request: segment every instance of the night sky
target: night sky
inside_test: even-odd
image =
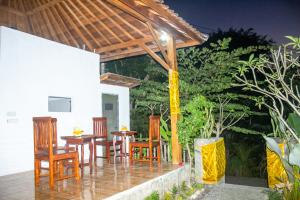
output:
[[[223,0],[164,0],[165,4],[169,5],[177,13],[196,28],[202,32],[207,33],[214,32],[219,28],[222,30],[227,30],[231,27],[236,29],[243,28],[245,29],[252,28],[259,34],[266,35],[277,43],[281,43],[287,40],[283,37],[287,35],[300,36],[300,0]]]

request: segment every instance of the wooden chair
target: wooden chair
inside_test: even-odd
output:
[[[152,163],[153,160],[157,160],[159,162],[161,161],[161,157],[160,136],[160,116],[156,116],[152,115],[149,118],[149,140],[147,141],[142,141],[130,142],[129,147],[129,153],[130,161],[136,160],[141,161],[149,161]],[[148,154],[150,155],[143,155],[143,150],[144,148],[148,149]],[[139,154],[137,155],[138,159],[134,158],[135,153]],[[138,148],[138,152],[134,150]]]
[[[113,146],[113,142],[112,140],[108,140],[107,127],[107,118],[105,117],[94,117],[93,120],[93,133],[95,137],[94,138],[94,161],[96,164],[96,159],[99,158],[106,158],[109,163],[110,161],[110,155],[111,157],[110,147]],[[98,144],[100,146],[104,146],[105,148],[105,156],[97,156],[97,148]],[[115,145],[120,147],[120,148],[116,150],[121,152],[119,153],[122,154],[122,141],[119,141],[117,140]],[[121,158],[122,160],[122,156],[120,156]]]
[[[46,176],[41,174],[41,161],[49,161],[49,174],[45,174],[49,176],[49,185],[52,190],[54,187],[55,176],[54,176],[57,171],[58,165],[60,170],[58,178],[55,180],[60,180],[68,178],[75,177],[77,181],[80,179],[78,171],[79,166],[78,157],[78,152],[63,148],[59,148],[57,145],[57,140],[56,119],[49,117],[33,117],[34,141],[34,163],[35,185],[39,185],[40,176]],[[63,161],[72,161],[73,175],[64,175],[63,166],[64,168]]]

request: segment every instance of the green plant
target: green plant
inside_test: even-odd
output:
[[[172,194],[169,192],[165,192],[164,197],[163,199],[166,200],[173,200]]]
[[[282,194],[280,192],[276,190],[271,190],[269,191],[268,192],[268,199],[271,200],[282,200],[283,198]]]
[[[198,183],[195,183],[191,185],[192,186],[187,185],[185,181],[183,181],[180,185],[180,187],[178,187],[175,185],[174,184],[170,192],[166,192],[165,191],[163,200],[180,200],[187,199],[198,190],[202,189],[203,187],[203,185]]]
[[[275,138],[279,138],[284,139],[284,132],[286,131],[284,125],[280,120],[279,116],[274,111],[270,110],[269,112],[271,117],[271,123],[273,131],[272,133],[268,134],[268,136],[271,136]]]
[[[256,104],[259,108],[263,105],[276,114],[276,116],[283,125],[286,130],[283,135],[287,141],[294,140],[299,144],[300,140],[296,132],[288,123],[285,117],[286,113],[292,111],[295,115],[300,116],[300,111],[299,107],[300,103],[300,95],[298,87],[300,81],[299,77],[300,65],[299,56],[297,51],[300,51],[297,38],[289,36],[291,42],[287,44],[279,46],[278,49],[271,49],[271,55],[261,55],[257,58],[253,53],[247,61],[239,61],[240,65],[237,68],[237,72],[233,74],[239,82],[240,80],[240,86],[243,86],[244,90],[255,92],[261,96],[255,98]],[[262,76],[261,80],[257,79]]]
[[[173,196],[177,194],[178,194],[179,190],[177,186],[175,185],[174,184],[171,190],[171,192]]]
[[[153,192],[148,196],[144,199],[146,200],[159,200],[159,194],[156,190],[155,192]]]
[[[171,129],[170,131],[167,121],[168,123],[168,120],[164,120],[162,115],[161,114],[160,121],[161,125],[160,127],[160,131],[161,137],[162,137],[164,141],[168,143],[168,152],[170,156],[170,161],[172,158],[172,147],[171,134],[172,136]]]
[[[272,118],[272,122],[274,135],[284,138],[287,146],[284,150],[284,156],[276,141],[272,138],[264,136],[269,149],[275,152],[279,157],[288,176],[288,181],[287,181],[276,186],[283,193],[283,199],[289,199],[291,200],[300,199],[300,186],[299,182],[300,162],[300,138],[299,132],[300,128],[299,124],[300,120],[300,95],[298,87],[300,82],[300,62],[299,58],[300,46],[300,38],[288,36],[291,42],[287,44],[279,46],[278,49],[271,49],[271,56],[265,55],[261,55],[258,57],[251,55],[247,61],[240,61],[241,65],[238,68],[238,73],[235,74],[236,78],[240,81],[245,90],[256,92],[262,96],[255,99],[256,103],[259,107],[264,106],[270,110],[270,114]],[[263,81],[259,81],[256,77],[262,77]],[[286,114],[291,112],[286,119]],[[252,77],[251,82],[249,79]]]
[[[212,112],[213,108],[213,104],[204,97],[205,96],[201,96],[194,97],[193,100],[188,103],[182,110],[180,119],[178,123],[177,122],[178,128],[178,135],[179,141],[182,145],[182,146],[188,150],[189,159],[191,162],[192,158],[190,147],[192,145],[195,138],[211,138],[213,133],[214,123],[214,118]]]

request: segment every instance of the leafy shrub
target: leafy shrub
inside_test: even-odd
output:
[[[147,200],[159,200],[159,194],[156,190],[155,192],[152,192],[151,195],[150,195],[144,199]]]

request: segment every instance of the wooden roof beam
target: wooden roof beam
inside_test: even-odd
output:
[[[145,52],[145,50],[139,47],[139,48],[132,49],[116,53],[112,54],[111,53],[107,53],[101,54],[101,62],[105,62],[113,60],[115,60],[128,57],[143,55],[147,54],[147,52]],[[193,41],[195,40],[188,42],[177,43],[176,46],[177,49],[180,48],[188,47],[197,45],[200,43],[197,41]],[[147,46],[152,49],[153,52],[158,52],[160,51],[158,47],[156,46]]]
[[[114,32],[101,20],[99,19],[98,21],[102,27],[116,38],[116,40],[118,40],[120,42],[124,42],[124,40],[123,40]],[[88,1],[88,3],[90,3],[93,7],[94,5],[94,8],[98,10],[99,13],[99,9],[92,1]],[[95,14],[94,16],[96,17]]]
[[[37,12],[42,10],[53,6],[65,0],[50,0],[52,1],[48,1],[48,2],[43,4],[39,6],[37,6],[31,10],[28,11],[24,14],[28,15],[32,15]]]
[[[91,33],[89,29],[86,28],[86,27],[81,21],[75,14],[71,8],[70,8],[66,2],[63,2],[64,4],[67,8],[71,14],[80,25],[92,39],[98,46],[102,46],[98,39],[96,39],[92,33]],[[71,1],[68,1],[75,10],[79,13],[82,18],[88,22],[89,22],[89,23],[92,27],[94,29],[97,31],[99,30],[91,23],[90,24],[90,20],[83,14],[81,10],[76,7],[72,1],[74,0]],[[93,50],[92,48],[91,50]]]
[[[118,0],[106,0],[107,2],[123,11],[129,14],[142,22],[146,24],[147,21],[149,21],[146,17],[136,11],[127,5],[122,2]]]
[[[147,43],[153,41],[153,38],[151,37],[147,37],[145,38],[144,38],[132,40],[125,42],[112,45],[105,47],[103,47],[96,49],[96,53],[100,53],[107,52],[120,49],[124,48],[128,48],[133,46],[138,45],[141,43]]]
[[[75,45],[77,47],[79,47],[79,45],[75,38],[74,37],[70,32],[68,27],[67,26],[64,21],[59,14],[56,8],[54,7],[50,8],[48,8],[53,15],[56,20],[58,20],[68,35],[70,37],[67,37],[70,42],[71,43]]]
[[[152,23],[147,22],[147,24],[152,35],[154,39],[154,41],[155,41],[163,56],[166,62],[166,63],[170,63],[170,62],[167,55],[165,50],[162,45],[153,27],[151,24]]]
[[[23,17],[27,16],[26,15],[26,14],[16,9],[7,7],[5,6],[0,5],[0,11],[2,12],[6,11],[4,12],[9,12],[9,13],[13,14]]]
[[[189,40],[188,36],[184,35],[181,31],[168,24],[169,23],[162,20],[162,19],[157,16],[152,15],[152,16],[145,12],[145,9],[138,9],[138,5],[132,0],[122,0],[123,4],[125,5],[133,11],[131,12],[136,12],[143,16],[146,19],[154,25],[154,27],[158,27],[166,32],[170,35],[176,36],[176,38],[185,41]],[[141,7],[140,5],[139,7]]]
[[[96,4],[91,1],[88,2],[94,6],[94,8],[95,8],[103,15],[112,22],[113,25],[114,23],[114,27],[115,26],[121,31],[130,39],[135,39],[131,34],[120,25],[114,20],[104,11],[103,11],[101,7],[96,5]],[[117,34],[116,36],[118,37]]]
[[[49,18],[49,22],[51,23],[51,21],[55,29],[59,31],[58,34],[58,38],[60,33],[63,42],[67,44],[71,45],[69,41],[65,35],[64,32],[57,21],[56,21],[54,16],[52,12],[50,11],[48,10],[50,9],[45,9],[44,11]]]
[[[110,45],[111,43],[110,39],[109,41],[108,38],[100,31],[102,30],[98,30],[98,28],[93,25],[92,21],[90,24],[92,25],[95,30],[96,28],[96,32],[105,40],[106,44]],[[89,10],[91,9],[86,8],[88,7],[84,5],[81,1],[82,0],[78,0],[80,1],[76,1],[82,6],[82,8],[88,12],[88,13],[99,21],[101,21],[101,18],[100,20],[97,16],[96,17],[92,11]]]
[[[81,31],[73,21],[68,14],[67,15],[65,11],[60,4],[58,4],[56,5],[61,14],[66,18],[71,25],[73,29],[74,29],[81,39],[87,46],[89,49],[93,50],[93,46],[90,42],[84,35]]]
[[[138,28],[134,26],[126,20],[123,18],[118,15],[120,14],[118,14],[101,0],[97,0],[97,2],[101,4],[101,6],[102,6],[115,16],[121,21],[133,30],[140,34],[142,37],[146,35]]]
[[[150,48],[146,46],[148,45],[143,44],[138,45],[145,50],[150,56],[160,64],[167,70],[171,69],[170,68],[168,64],[160,57]]]
[[[194,39],[202,42],[203,40],[203,38],[199,37],[200,36],[190,30],[186,27],[181,24],[183,23],[179,23],[179,21],[178,20],[174,20],[174,16],[168,12],[160,6],[153,2],[155,1],[147,0],[139,0],[143,2],[152,9],[158,13],[164,13],[163,17],[167,20],[168,20],[169,23],[174,25],[182,30]]]

